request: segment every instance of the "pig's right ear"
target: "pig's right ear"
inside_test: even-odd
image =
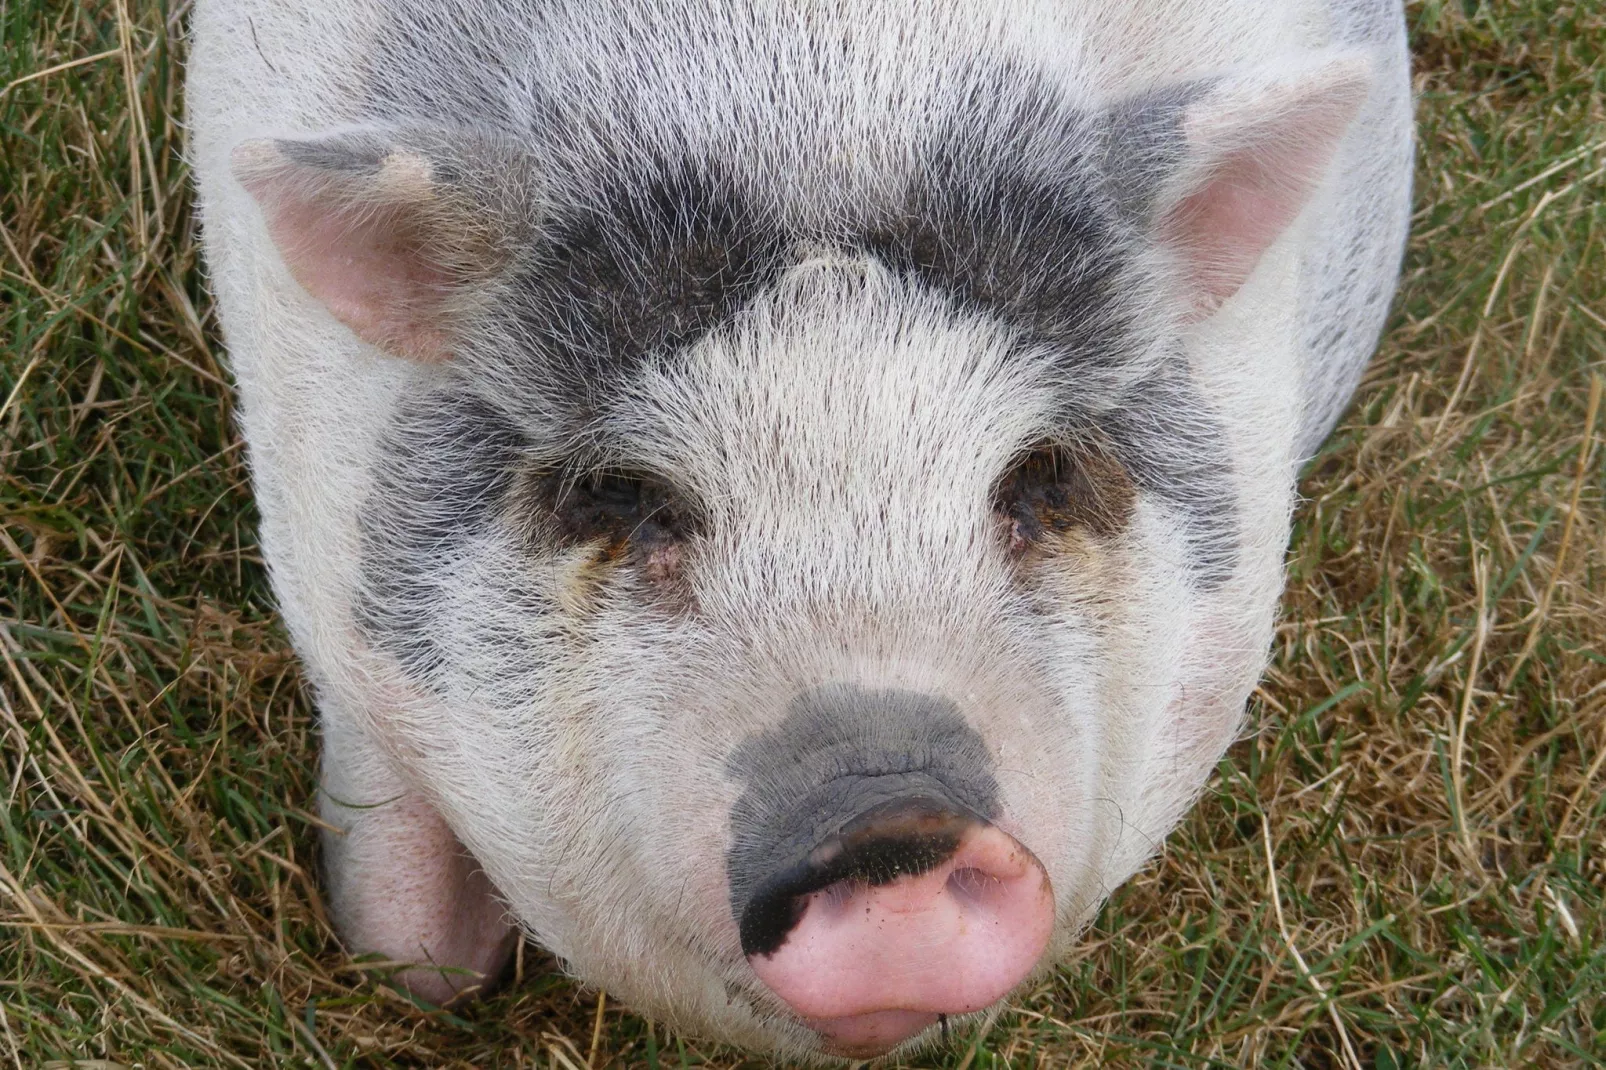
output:
[[[1216,82],[1167,106],[1172,121],[1165,181],[1151,206],[1151,224],[1159,241],[1174,253],[1192,319],[1204,318],[1237,292],[1275,241],[1297,217],[1325,177],[1339,145],[1366,100],[1373,81],[1372,65],[1365,56],[1339,54],[1291,69],[1270,69]]]
[[[508,198],[484,195],[488,167],[500,153],[483,153],[472,171],[444,155],[473,156],[438,144],[409,146],[375,132],[357,131],[318,138],[252,140],[239,145],[232,154],[233,173],[262,209],[269,234],[296,281],[362,340],[396,356],[424,362],[440,362],[452,356],[459,333],[489,281],[506,262],[510,225],[490,206]],[[517,178],[518,167],[500,169],[500,182]]]

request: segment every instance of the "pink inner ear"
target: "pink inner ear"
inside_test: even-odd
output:
[[[361,339],[395,355],[425,362],[440,362],[451,356],[451,338],[445,326],[446,306],[452,292],[451,271],[429,251],[427,204],[420,200],[380,200],[380,191],[353,188],[360,181],[343,176],[330,180],[281,158],[271,167],[261,167],[262,149],[254,143],[235,155],[242,181],[263,208],[269,232],[296,281]]]
[[[1209,154],[1211,135],[1229,138],[1233,147],[1209,163],[1200,182],[1168,211],[1161,222],[1161,234],[1181,253],[1196,320],[1207,317],[1241,288],[1271,246],[1298,215],[1321,180],[1343,136],[1365,98],[1367,85],[1362,77],[1320,79],[1297,90],[1268,93],[1250,105],[1265,110],[1267,117],[1259,120],[1206,114],[1190,124],[1191,140],[1205,141],[1194,149]]]
[[[1238,158],[1221,165],[1204,187],[1182,200],[1170,215],[1166,228],[1186,255],[1188,279],[1195,292],[1197,311],[1206,315],[1239,291],[1266,252],[1301,209],[1308,191],[1300,190],[1297,196],[1270,180],[1264,165],[1252,159]]]

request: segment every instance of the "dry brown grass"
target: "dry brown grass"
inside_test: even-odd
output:
[[[1598,392],[1606,357],[1606,14],[1590,0],[1411,5],[1422,101],[1421,207],[1396,322],[1348,420],[1307,474],[1277,661],[1255,704],[1256,735],[1239,746],[1161,860],[1115,895],[1072,963],[983,1032],[917,1065],[1429,1067],[1600,1065],[1606,1046],[1603,786],[1606,782],[1606,417]],[[343,956],[320,909],[313,869],[311,714],[265,588],[209,303],[198,278],[177,126],[182,11],[147,0],[0,0],[0,554],[0,1067],[459,1067],[744,1063],[737,1055],[677,1040],[564,980],[538,949],[526,949],[521,984],[458,1015],[418,1010]]]

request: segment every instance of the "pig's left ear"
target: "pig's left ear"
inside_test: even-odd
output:
[[[1181,107],[1180,118],[1181,159],[1155,203],[1154,226],[1158,239],[1175,252],[1194,320],[1207,317],[1242,287],[1273,243],[1296,218],[1324,178],[1338,146],[1366,100],[1373,81],[1371,62],[1364,57],[1342,56],[1294,71],[1269,71],[1219,82]]]
[[[519,188],[520,163],[493,143],[464,145],[440,136],[357,130],[315,138],[251,140],[239,145],[232,154],[233,173],[262,208],[269,234],[296,281],[361,339],[394,355],[427,363],[450,358],[463,326],[483,297],[485,286],[506,262],[514,222],[507,190]]]

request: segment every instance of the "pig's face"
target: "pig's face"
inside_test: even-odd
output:
[[[585,978],[670,1021],[762,1048],[875,1054],[949,1016],[985,1010],[1056,955],[1107,893],[1155,849],[1232,737],[1268,640],[1291,486],[1286,421],[1201,336],[1296,211],[1319,167],[1295,165],[1330,148],[1365,83],[1347,69],[1286,96],[1268,132],[1201,92],[1101,116],[1010,101],[953,129],[936,120],[900,146],[899,167],[842,173],[836,196],[818,194],[825,172],[799,162],[800,173],[662,156],[564,168],[505,139],[397,131],[247,146],[237,162],[296,278],[366,340],[423,363],[386,431],[364,517],[352,695],[383,688],[393,751],[478,859],[521,922]],[[1237,132],[1215,157],[1189,147],[1203,113]]]

